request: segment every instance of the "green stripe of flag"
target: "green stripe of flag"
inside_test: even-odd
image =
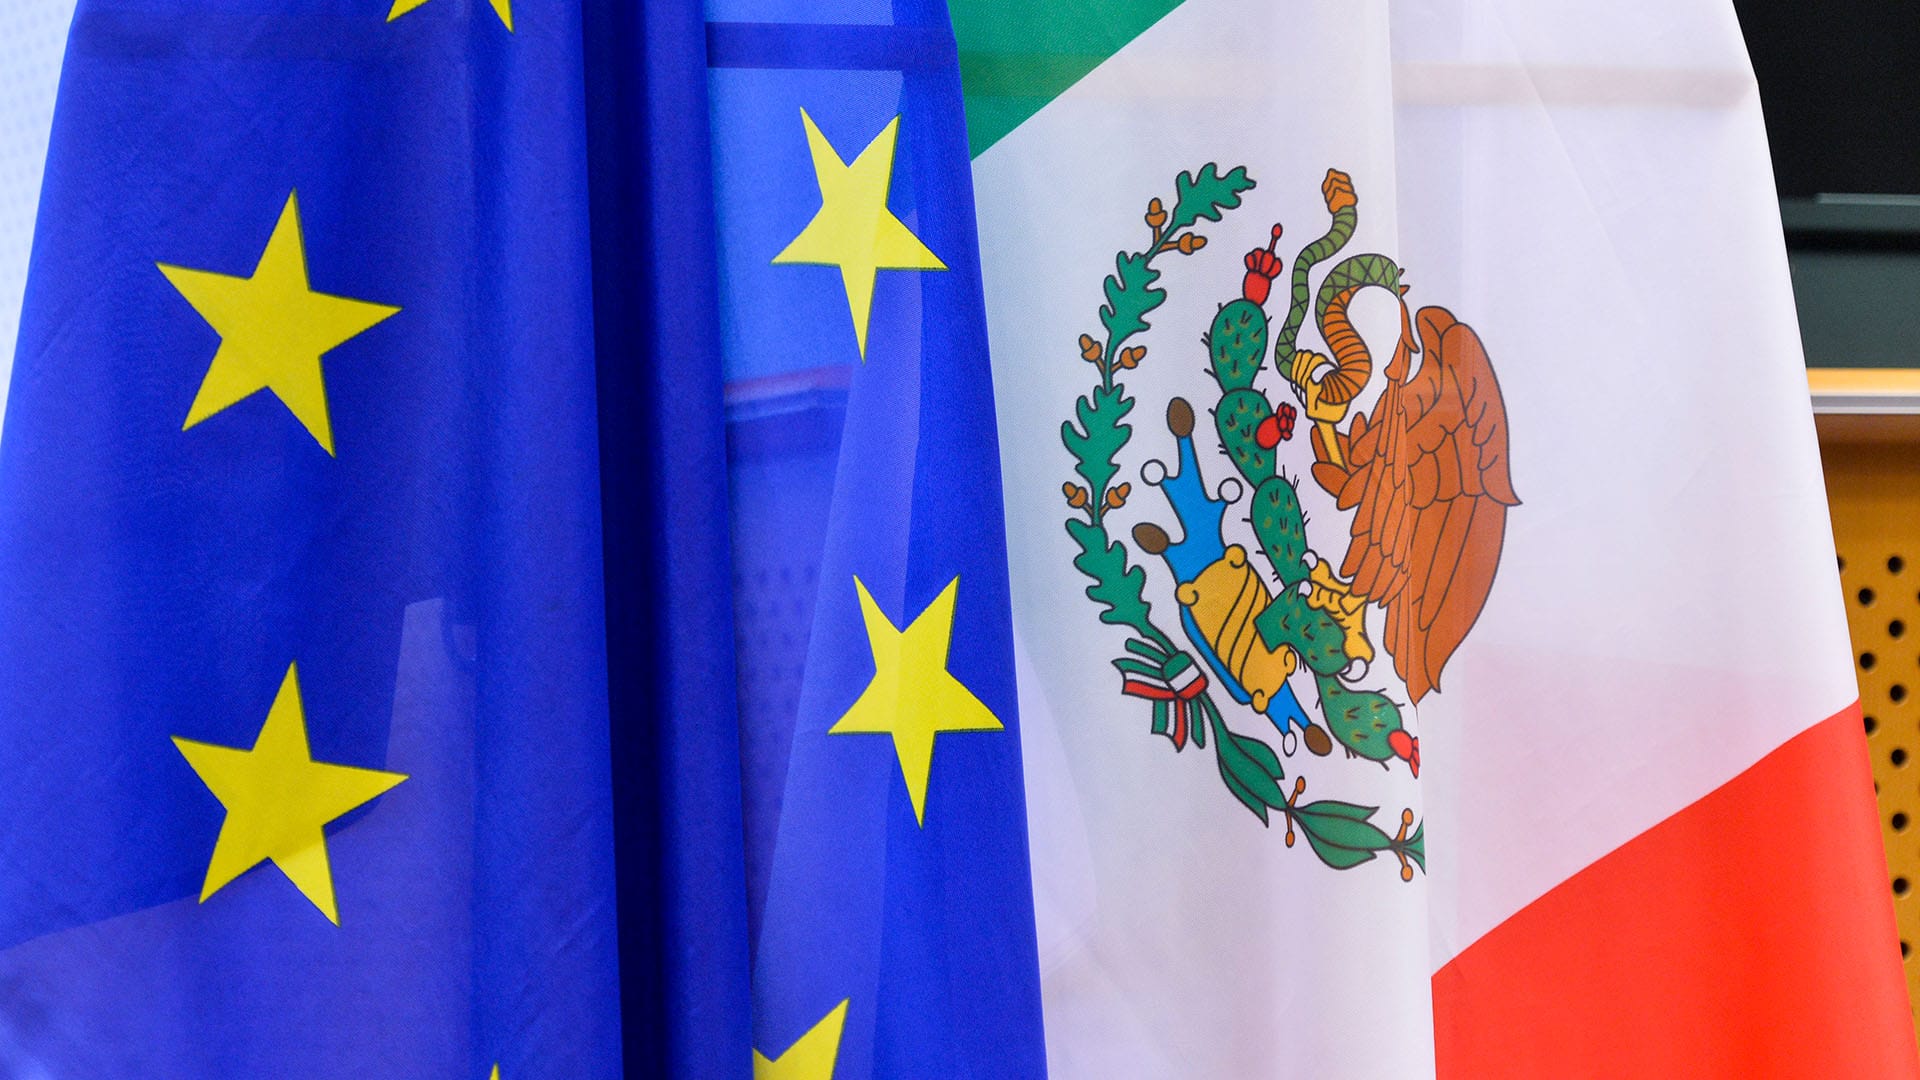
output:
[[[950,9],[958,45],[971,155],[976,157],[1181,3],[1178,0],[951,0]]]

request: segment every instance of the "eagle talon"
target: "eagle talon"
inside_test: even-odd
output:
[[[1319,376],[1336,369],[1328,357],[1304,348],[1296,352],[1290,377],[1299,392],[1304,411],[1308,418],[1318,424],[1337,425],[1346,418],[1351,401],[1327,401]]]

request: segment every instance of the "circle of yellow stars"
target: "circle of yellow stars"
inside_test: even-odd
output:
[[[222,339],[181,426],[186,431],[261,391],[271,392],[329,455],[336,453],[322,367],[323,355],[399,312],[399,307],[315,291],[310,285],[297,193],[292,192],[249,276],[161,263],[159,270]],[[174,737],[177,749],[226,811],[201,891],[203,903],[249,870],[270,861],[332,924],[340,920],[324,827],[405,781],[406,774],[316,761],[311,756],[296,666],[290,665],[253,745],[244,749]],[[828,733],[889,735],[919,824],[923,827],[934,745],[941,732],[1004,730],[999,719],[947,670],[958,585],[957,577],[903,629],[896,627],[858,577],[854,578],[875,667],[873,679]],[[804,108],[802,115],[822,207],[774,261],[839,268],[861,360],[866,358],[875,281],[880,270],[945,271],[945,265],[887,206],[900,119],[897,115],[850,163],[841,158]],[[832,1080],[849,1002],[844,999],[775,1059],[754,1051],[754,1080]],[[391,23],[429,0],[394,0],[386,19]],[[511,0],[488,0],[504,27],[513,31]]]
[[[164,263],[155,265],[221,339],[181,427],[186,431],[262,391],[271,392],[329,455],[336,453],[322,366],[322,356],[400,311],[399,307],[318,292],[310,284],[297,192],[290,192],[251,274],[243,276]],[[174,736],[177,750],[226,811],[198,898],[202,904],[256,866],[269,861],[336,927],[340,920],[324,826],[410,779],[406,774],[313,760],[296,665],[290,664],[253,744],[243,749]],[[394,0],[386,18],[391,23],[429,0]],[[510,0],[488,0],[507,31],[514,31]],[[497,1062],[488,1080],[501,1080]]]

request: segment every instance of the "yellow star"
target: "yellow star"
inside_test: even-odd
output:
[[[829,730],[829,734],[890,734],[919,825],[924,826],[924,809],[936,734],[942,732],[1003,730],[1003,724],[963,685],[946,670],[958,583],[957,576],[903,632],[878,607],[863,582],[855,578],[876,674],[852,706]]]
[[[386,21],[391,22],[425,4],[429,0],[394,0]],[[513,32],[511,9],[511,0],[490,0],[492,8],[508,31]]]
[[[496,1063],[493,1067],[490,1073],[489,1080],[501,1080],[499,1065]]]
[[[200,897],[201,903],[254,866],[270,859],[333,924],[339,922],[323,826],[408,779],[404,774],[315,762],[311,756],[295,666],[291,664],[253,747],[245,750],[173,737],[176,746],[226,811]]]
[[[805,1034],[776,1059],[769,1059],[758,1050],[754,1050],[754,1080],[832,1080],[849,1001],[843,1000]]]
[[[822,200],[821,208],[800,234],[772,261],[776,264],[832,265],[840,269],[853,320],[860,356],[864,362],[875,275],[880,269],[943,270],[947,268],[887,207],[899,119],[897,115],[849,165],[844,163],[803,108],[802,115]]]
[[[329,453],[334,453],[320,356],[398,312],[399,308],[315,292],[309,288],[296,193],[291,193],[251,277],[241,277],[162,264],[157,267],[222,338],[181,430],[185,430],[263,389],[271,390]]]

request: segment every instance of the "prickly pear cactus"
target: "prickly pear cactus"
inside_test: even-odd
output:
[[[1276,650],[1282,645],[1290,647],[1298,654],[1305,665],[1319,676],[1335,676],[1351,662],[1344,649],[1344,633],[1329,614],[1309,606],[1298,591],[1286,590],[1275,595],[1272,601],[1255,620],[1255,627],[1268,648]]]
[[[1256,252],[1248,256],[1250,287],[1219,309],[1206,339],[1212,373],[1223,394],[1214,412],[1221,445],[1252,490],[1248,520],[1282,587],[1254,623],[1268,649],[1291,648],[1313,673],[1332,738],[1355,755],[1381,762],[1394,756],[1387,735],[1403,728],[1399,707],[1378,692],[1351,688],[1341,678],[1352,664],[1346,632],[1330,611],[1310,603],[1299,587],[1309,579],[1307,525],[1294,483],[1277,473],[1277,445],[1285,438],[1267,396],[1253,387],[1268,344],[1269,322],[1256,298],[1268,295],[1263,284],[1252,280],[1276,273],[1281,264]],[[1354,226],[1349,194],[1337,185],[1328,197],[1336,219],[1328,234],[1300,255],[1288,315],[1278,348],[1291,355],[1293,336],[1309,305],[1304,269],[1332,256],[1344,245]],[[1349,258],[1336,267],[1319,293],[1319,315],[1346,328],[1344,304],[1360,287],[1398,287],[1398,267],[1383,256],[1368,255]]]
[[[1272,448],[1262,446],[1257,435],[1260,425],[1273,415],[1271,406],[1264,395],[1252,389],[1242,388],[1226,391],[1215,413],[1217,429],[1223,446],[1250,487],[1256,488],[1275,474],[1275,455]]]
[[[1376,761],[1386,761],[1395,756],[1389,738],[1392,732],[1402,730],[1403,724],[1399,708],[1378,692],[1348,688],[1336,675],[1315,672],[1324,716],[1335,739],[1357,756]]]
[[[1260,306],[1242,297],[1224,305],[1216,315],[1207,338],[1214,376],[1224,391],[1250,389],[1261,367],[1268,343],[1268,320]]]
[[[1292,482],[1283,477],[1274,476],[1259,483],[1252,498],[1250,517],[1256,537],[1285,589],[1290,590],[1309,577],[1305,558],[1308,548],[1304,517],[1296,490]]]

